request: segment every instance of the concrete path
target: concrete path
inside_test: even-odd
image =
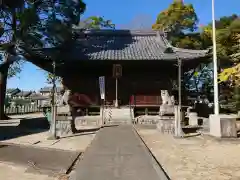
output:
[[[75,173],[71,178],[73,180],[139,180],[163,180],[167,179],[163,173],[160,168],[154,160],[141,140],[136,133],[131,125],[120,125],[122,126],[107,127],[103,128],[96,136],[91,145],[88,147],[79,163],[78,163],[76,168]]]

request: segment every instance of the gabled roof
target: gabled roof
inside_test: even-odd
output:
[[[198,61],[188,61],[198,59],[210,55],[208,50],[196,50],[184,49],[172,47],[166,39],[163,33],[156,31],[150,30],[146,31],[140,30],[95,30],[83,31],[76,28],[75,33],[79,36],[77,40],[73,44],[69,44],[66,48],[61,49],[60,54],[58,48],[46,48],[42,50],[37,49],[25,52],[32,58],[28,58],[28,60],[37,66],[42,68],[49,72],[53,72],[53,68],[52,63],[53,59],[49,58],[55,53],[59,54],[59,57],[56,57],[56,74],[61,75],[62,73],[61,68],[65,67],[68,65],[72,66],[77,62],[96,60],[151,60],[174,61],[179,58],[189,63],[185,63],[184,67],[189,66],[190,63],[194,66],[202,62]],[[6,67],[7,63],[3,63],[5,64],[0,64],[0,70]]]
[[[184,49],[172,47],[166,39],[163,32],[155,31],[145,31],[115,30],[91,30],[84,32],[85,38],[79,39],[80,47],[75,46],[75,50],[71,53],[74,57],[73,59],[77,58],[80,60],[144,60],[174,60],[178,57],[184,60],[194,59],[204,57],[208,54],[208,50],[194,50]],[[174,51],[172,53],[169,49]]]
[[[6,90],[6,93],[13,95],[14,95],[20,92],[20,89],[16,88],[10,88]]]
[[[52,87],[45,87],[41,88],[39,92],[41,93],[45,93],[43,92],[48,93],[52,91]],[[56,90],[58,93],[61,92],[61,87],[56,87]]]
[[[34,93],[30,95],[31,99],[34,100],[46,100],[50,98],[45,96],[44,96],[38,93]]]
[[[27,97],[31,95],[32,93],[32,91],[22,91],[18,93],[17,92],[16,96],[20,96]]]

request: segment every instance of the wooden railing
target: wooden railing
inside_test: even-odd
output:
[[[41,112],[43,111],[43,108],[39,107],[36,105],[24,105],[26,106],[22,106],[6,107],[5,109],[5,113],[9,115],[24,114],[32,113]]]
[[[162,104],[162,100],[161,96],[157,96],[151,95],[153,96],[147,95],[134,95],[136,96],[131,96],[130,100],[130,104],[134,106],[135,104],[135,106],[140,105],[160,105]]]

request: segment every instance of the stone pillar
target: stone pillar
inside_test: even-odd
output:
[[[179,106],[175,106],[175,114],[174,112],[175,122],[174,124],[175,128],[174,126],[175,132],[175,137],[182,137],[184,134],[182,130],[181,122],[184,116],[182,111],[181,113],[181,110]]]
[[[237,137],[237,131],[236,122],[237,116],[235,115],[229,115],[221,114],[217,115],[213,114],[214,115],[210,115],[209,119],[210,123],[209,122],[210,128],[210,135],[221,138],[222,137]]]
[[[58,113],[56,117],[56,135],[59,137],[65,136],[73,134],[71,125],[73,124],[71,123],[73,120],[71,116],[70,115],[70,106],[68,105],[64,105],[66,106],[61,106],[57,107],[57,111]]]
[[[159,119],[157,125],[156,123],[157,128],[161,133],[165,133],[172,134],[174,135],[175,131],[174,123],[174,119]]]
[[[66,115],[59,115],[57,116],[56,125],[56,136],[58,137],[62,137],[70,135],[74,134],[73,133],[71,126],[71,121],[72,121],[71,117],[70,117]]]
[[[106,115],[107,107],[102,107],[101,105],[100,110],[100,117],[97,122],[97,125],[101,126],[105,124],[106,122],[105,123],[106,117]]]

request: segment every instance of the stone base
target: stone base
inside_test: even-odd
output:
[[[70,115],[70,106],[68,105],[64,105],[66,106],[58,106],[57,109],[57,114],[66,114]]]
[[[172,105],[164,104],[160,106],[159,110],[159,114],[160,116],[167,115],[174,115],[174,105]]]
[[[73,134],[71,127],[71,121],[73,120],[57,120],[56,123],[56,135],[57,137],[61,137],[71,135]]]
[[[102,120],[102,117],[100,116],[78,116],[77,118],[76,116],[75,123],[76,127],[79,126],[89,125],[92,126],[98,126],[100,121]]]
[[[210,115],[209,119],[210,131],[210,135],[221,138],[222,137],[227,137],[231,138],[232,137],[236,138],[237,136],[237,131],[236,122],[237,116],[235,115],[229,115],[221,114],[219,115]]]
[[[160,118],[159,117],[159,116],[141,115],[143,116],[139,116],[134,119],[134,123],[137,124],[141,124],[154,125],[158,123]]]
[[[157,129],[162,133],[174,134],[175,130],[174,123],[174,119],[170,120],[172,119],[162,119],[158,121],[157,125]]]
[[[56,140],[60,138],[56,136],[56,138],[54,135],[50,134],[47,139],[48,140]]]

